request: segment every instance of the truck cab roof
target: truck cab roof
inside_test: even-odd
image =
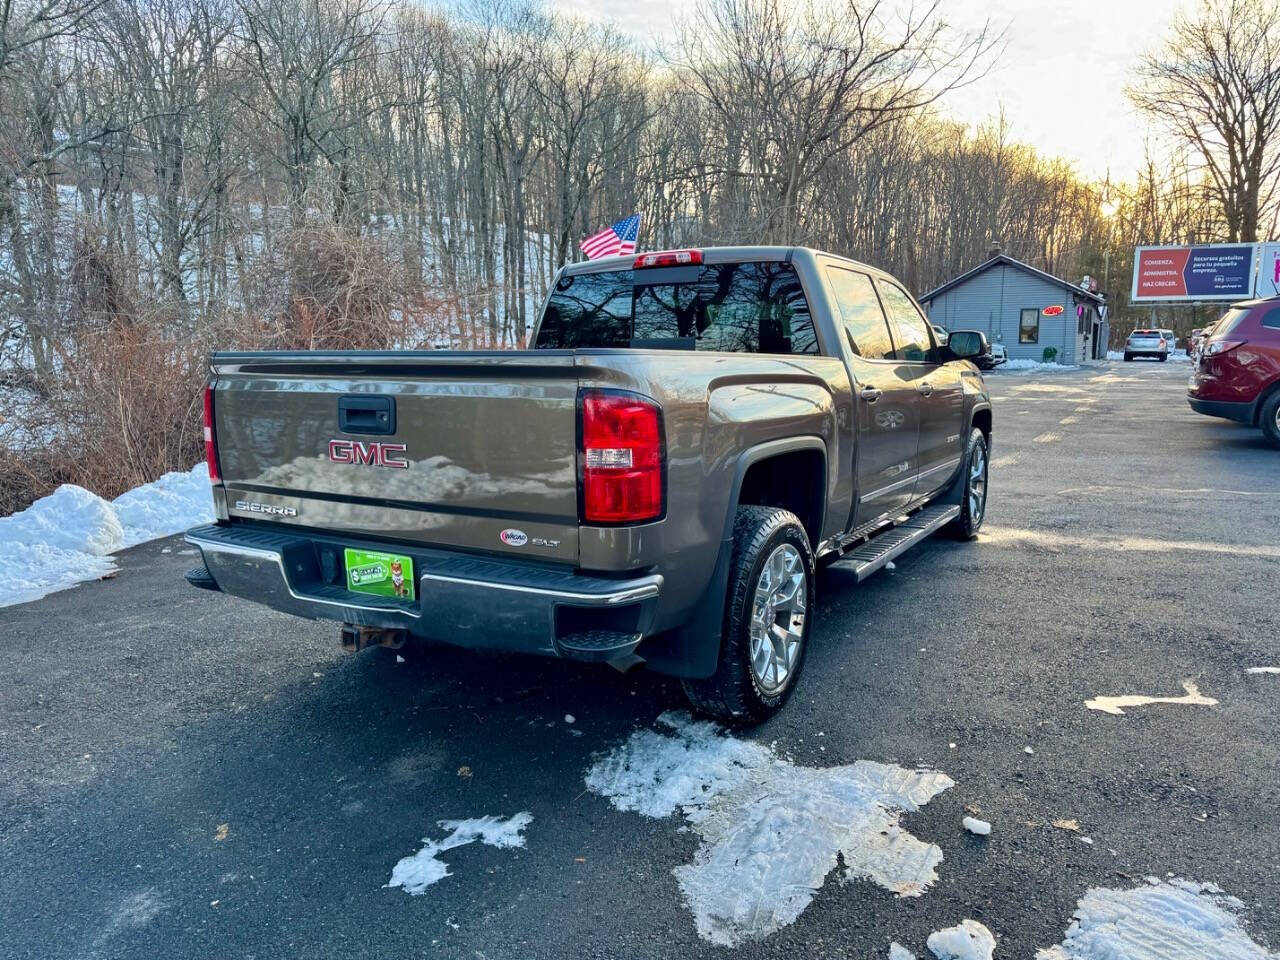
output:
[[[838,254],[801,246],[767,245],[742,245],[738,246],[711,246],[679,248],[673,250],[697,250],[701,255],[703,264],[746,262],[783,262],[802,257],[815,258],[822,257],[843,261],[865,271],[877,274],[885,274],[879,268]],[[646,254],[666,251],[639,251],[635,253],[567,264],[562,269],[562,275],[567,276],[632,268],[637,258]]]

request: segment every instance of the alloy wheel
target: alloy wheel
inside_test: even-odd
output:
[[[769,694],[776,693],[784,686],[796,667],[804,637],[807,595],[807,574],[804,560],[796,547],[789,543],[783,543],[773,550],[762,567],[753,599],[750,627],[750,649],[752,674],[762,690]]]
[[[987,493],[988,466],[985,448],[979,445],[975,447],[970,467],[969,477],[968,504],[971,521],[976,525],[981,521],[984,513]]]

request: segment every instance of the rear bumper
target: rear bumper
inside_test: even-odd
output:
[[[414,602],[347,591],[341,558],[343,547],[389,549],[386,544],[320,535],[299,535],[254,525],[205,525],[187,532],[186,540],[201,550],[208,576],[220,590],[293,615],[387,629],[402,629],[415,636],[466,647],[505,649],[590,661],[608,661],[631,655],[652,626],[663,582],[658,573],[623,579],[585,575],[560,568],[485,559],[448,551],[394,547],[413,558],[419,584]]]
[[[1202,399],[1188,394],[1188,403],[1195,412],[1209,416],[1226,419],[1248,424],[1252,423],[1253,418],[1254,404],[1248,403],[1218,401]]]

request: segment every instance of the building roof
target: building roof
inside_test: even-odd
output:
[[[917,298],[921,303],[926,302],[968,281],[994,267],[1001,264],[1013,267],[1048,282],[1056,284],[1079,296],[1098,304],[1105,304],[1106,297],[1085,290],[1078,285],[1054,276],[1004,254],[998,254],[981,264]]]

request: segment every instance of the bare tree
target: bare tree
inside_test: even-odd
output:
[[[906,11],[893,29],[882,20],[879,0],[808,0],[799,6],[779,0],[714,0],[699,8],[699,21],[684,24],[677,43],[678,64],[720,120],[723,152],[720,175],[728,180],[727,197],[750,232],[771,241],[786,242],[803,238],[803,203],[814,179],[840,151],[897,117],[918,111],[982,74],[1000,38],[985,24],[974,33],[955,35],[938,15],[938,0]]]
[[[1158,122],[1173,138],[1193,148],[1212,181],[1215,197],[1226,219],[1228,241],[1259,240],[1261,219],[1273,212],[1280,187],[1280,4],[1273,0],[1203,0],[1195,14],[1176,16],[1162,51],[1142,58],[1129,94],[1136,105]]]
[[[0,75],[12,66],[15,58],[25,50],[74,33],[84,20],[107,0],[0,0]]]
[[[287,177],[289,202],[296,218],[303,209],[315,162],[323,157],[337,172],[337,199],[345,201],[347,134],[355,119],[364,117],[371,104],[354,105],[339,95],[338,82],[343,74],[377,53],[376,42],[389,8],[380,0],[238,0],[242,18],[243,57],[254,74],[262,96],[247,98],[246,105],[277,133],[280,152],[277,158]]]

